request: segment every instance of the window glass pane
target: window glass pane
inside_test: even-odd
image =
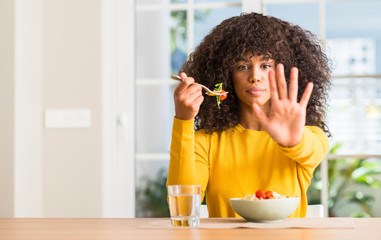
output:
[[[329,215],[335,217],[359,217],[380,216],[380,208],[381,204],[379,196],[381,194],[381,190],[375,186],[380,184],[380,174],[372,174],[373,171],[381,171],[381,159],[336,159],[328,161],[329,167],[329,205]]]
[[[322,204],[321,201],[321,194],[323,186],[322,180],[321,169],[320,164],[315,170],[309,186],[307,192],[308,205]]]
[[[349,45],[354,44],[355,41],[362,41],[367,43],[367,48],[362,50],[357,48],[355,52],[350,47],[341,47],[344,49],[335,50],[334,66],[336,67],[337,74],[342,74],[341,65],[349,66],[350,65],[357,68],[357,64],[362,64],[367,66],[367,69],[357,70],[355,74],[381,73],[381,13],[381,1],[366,1],[352,1],[326,2],[326,35],[328,40],[335,41],[339,41],[343,44]],[[366,63],[362,62],[363,57],[367,61]]]
[[[202,40],[215,26],[219,24],[224,20],[233,16],[236,16],[240,14],[242,9],[241,7],[232,7],[230,8],[213,9],[201,10],[196,10],[195,13],[195,25],[194,29],[195,39],[195,46],[198,46]]]
[[[290,3],[288,4],[266,4],[265,9],[265,13],[267,14],[281,19],[292,23],[298,25],[303,28],[310,31],[319,37],[319,8],[318,3]]]
[[[381,159],[377,158],[361,159],[348,159],[328,159],[328,188],[329,200],[328,207],[329,217],[381,217]],[[309,204],[320,204],[320,196],[322,185],[320,167],[315,170],[308,192],[308,198]]]
[[[328,113],[328,125],[332,134],[332,141],[331,145],[339,144],[343,145],[337,151],[338,154],[381,154],[381,79],[368,78],[358,79],[332,79],[333,84],[331,89]]]
[[[137,78],[167,78],[170,74],[170,30],[168,27],[170,23],[170,13],[167,11],[150,11],[146,12],[137,12],[136,27],[136,74]]]
[[[142,160],[137,162],[136,167],[137,170],[136,173],[136,217],[169,217],[169,209],[167,204],[166,187],[167,168],[168,168],[169,161],[154,160],[146,161]]]
[[[136,130],[136,145],[137,153],[168,153],[170,148],[170,143],[172,126],[174,114],[173,91],[172,87],[168,86],[137,86],[136,100],[137,102],[136,113],[137,117],[136,122],[137,129]]]
[[[179,70],[186,58],[187,54],[187,26],[186,28],[187,22],[187,17],[185,11],[172,11],[171,14],[170,28],[171,38],[170,46],[171,56],[171,74],[178,74]]]
[[[353,75],[372,74],[376,74],[376,52],[377,40],[370,38],[363,38],[358,37],[354,38],[335,38],[327,39],[326,42],[327,56],[332,62],[332,68],[334,76],[339,75]]]

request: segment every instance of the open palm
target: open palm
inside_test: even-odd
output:
[[[306,108],[312,92],[313,86],[312,82],[308,83],[300,101],[301,102],[297,102],[298,84],[298,69],[294,67],[291,69],[290,78],[290,86],[288,91],[283,64],[278,64],[276,67],[276,74],[273,71],[269,72],[269,78],[271,94],[271,108],[267,117],[256,103],[253,105],[254,111],[263,127],[274,140],[284,147],[293,147],[301,141],[306,119]]]

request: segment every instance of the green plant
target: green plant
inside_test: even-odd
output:
[[[373,217],[372,208],[374,200],[373,196],[369,193],[369,189],[376,188],[381,188],[381,181],[378,179],[381,175],[381,161],[374,161],[363,159],[347,158],[345,159],[328,160],[328,185],[329,201],[328,199],[329,216],[335,216],[342,215],[341,211],[343,207],[349,204],[356,205],[358,210],[354,210],[348,215],[354,217]],[[320,203],[320,195],[322,187],[322,182],[320,166],[315,171],[310,186],[307,193],[310,205]],[[330,153],[333,154],[343,145],[340,143],[335,145],[331,148]]]
[[[167,200],[167,190],[166,185],[167,177],[167,173],[165,169],[160,169],[157,174],[155,179],[151,179],[145,176],[140,179],[140,187],[137,188],[136,195],[137,217],[169,217],[169,210]]]

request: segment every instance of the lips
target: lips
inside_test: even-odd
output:
[[[246,91],[252,95],[257,96],[258,96],[262,94],[263,92],[264,94],[265,89],[260,87],[254,87],[249,89]]]

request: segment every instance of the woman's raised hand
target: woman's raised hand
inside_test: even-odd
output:
[[[306,108],[312,92],[313,86],[313,82],[309,82],[301,98],[299,103],[297,102],[298,84],[298,69],[294,67],[291,69],[289,90],[287,92],[287,86],[283,64],[278,64],[276,67],[276,74],[272,71],[269,72],[269,78],[271,94],[271,108],[267,117],[256,103],[253,105],[254,111],[263,127],[274,140],[284,147],[293,147],[301,141],[306,119]]]
[[[198,113],[201,105],[204,99],[201,86],[195,83],[194,78],[188,77],[185,73],[181,73],[180,77],[184,80],[178,85],[174,92],[175,114],[176,118],[183,120],[193,120]]]

